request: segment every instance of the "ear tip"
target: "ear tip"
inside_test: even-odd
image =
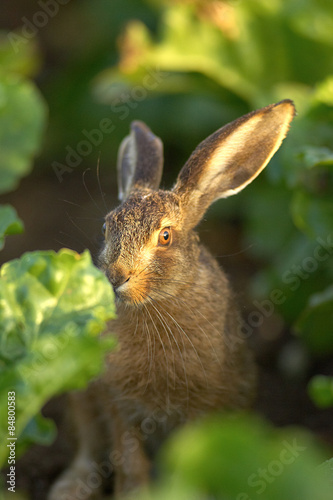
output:
[[[292,116],[292,118],[297,115],[296,107],[294,101],[290,99],[283,99],[274,105],[274,107],[284,107],[289,110],[289,111]]]
[[[130,127],[131,130],[141,129],[146,130],[148,129],[149,131],[148,127],[143,121],[139,120],[135,120],[131,122]]]
[[[139,120],[135,120],[131,122],[130,126],[131,132],[133,132],[136,134],[140,133],[146,135],[144,136],[152,137],[156,137],[151,130],[143,121]]]
[[[159,147],[163,144],[160,138],[156,136],[146,124],[142,121],[138,120],[133,120],[130,125],[131,133],[132,133],[137,137],[145,138],[145,139],[154,143]]]

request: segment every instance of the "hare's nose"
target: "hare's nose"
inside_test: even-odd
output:
[[[118,289],[122,287],[124,285],[130,280],[130,276],[128,277],[126,277],[128,278],[123,280],[123,281],[116,285],[117,290]]]
[[[114,291],[117,295],[117,291],[130,280],[130,276],[125,276],[122,274],[115,274],[117,275],[112,275],[108,276]]]
[[[113,285],[113,289],[116,297],[119,299],[122,299],[124,292],[126,296],[126,285],[130,279],[130,277],[129,277],[121,282],[117,283],[117,286]]]

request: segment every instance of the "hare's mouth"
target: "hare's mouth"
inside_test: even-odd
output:
[[[117,304],[124,304],[128,305],[139,306],[149,300],[149,291],[148,280],[143,272],[134,270],[131,271],[121,272],[113,267],[104,268],[104,272],[109,281],[112,286]]]
[[[146,291],[142,286],[138,286],[134,277],[129,277],[120,284],[115,285],[111,283],[112,284],[116,300],[116,303],[121,303],[138,307],[144,303],[147,299],[147,295]]]

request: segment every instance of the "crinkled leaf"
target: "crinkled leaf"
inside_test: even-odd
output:
[[[39,252],[27,253],[21,258],[10,262],[2,266],[0,284],[0,320],[1,326],[0,349],[0,401],[7,401],[8,391],[14,391],[16,395],[16,436],[20,436],[27,424],[40,410],[49,398],[56,394],[72,389],[84,387],[90,379],[101,371],[105,352],[112,348],[114,341],[111,336],[99,337],[100,333],[106,328],[106,322],[115,315],[112,288],[103,274],[92,264],[90,255],[87,251],[80,255],[69,250],[63,250],[58,253],[52,252]],[[0,409],[0,428],[2,436],[6,435],[6,408],[3,404]],[[0,463],[6,458],[4,449],[0,458]]]
[[[333,378],[327,376],[319,375],[312,378],[308,388],[310,396],[314,402],[318,407],[323,408],[333,406]]]
[[[295,325],[296,330],[302,337],[304,341],[313,352],[320,354],[326,354],[333,351],[333,287],[331,286],[324,291],[324,292],[313,295],[310,299],[308,307],[303,311]]]
[[[13,189],[18,185],[18,183],[21,177],[29,173],[33,159],[40,147],[42,135],[44,129],[46,116],[46,108],[43,99],[41,95],[33,83],[22,79],[17,76],[0,74],[0,194]]]
[[[9,205],[0,205],[0,251],[4,245],[5,236],[9,235],[18,234],[23,232],[23,223],[18,217],[15,209]]]

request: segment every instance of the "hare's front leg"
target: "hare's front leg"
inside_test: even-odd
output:
[[[122,497],[122,495],[147,485],[150,478],[151,464],[146,455],[143,444],[144,438],[141,432],[139,425],[130,427],[127,427],[120,415],[119,415],[115,409],[112,412],[112,427],[113,451],[111,454],[111,461],[115,468],[115,492],[116,498]]]
[[[105,478],[105,470],[102,475],[99,470],[107,450],[109,440],[106,425],[105,416],[101,413],[99,383],[95,382],[88,387],[86,391],[73,393],[68,396],[68,409],[72,423],[73,431],[77,440],[77,451],[74,460],[67,470],[65,470],[52,487],[48,496],[48,500],[91,500],[99,497],[102,487],[102,483]],[[113,470],[110,466],[110,475]]]

